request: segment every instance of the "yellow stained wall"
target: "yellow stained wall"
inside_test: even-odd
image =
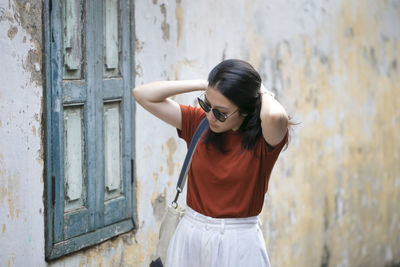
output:
[[[263,214],[267,225],[265,230],[271,261],[276,266],[388,266],[400,261],[400,102],[400,83],[398,64],[400,59],[399,34],[399,4],[392,1],[341,1],[340,16],[329,22],[327,28],[317,28],[314,35],[297,35],[279,54],[279,69],[284,84],[281,97],[292,113],[295,122],[302,122],[294,128],[293,140],[279,165],[279,170],[275,170]],[[386,8],[397,16],[396,24],[389,25],[394,35],[386,37],[383,22]],[[329,55],[318,55],[318,42],[327,35],[331,35],[332,47]]]

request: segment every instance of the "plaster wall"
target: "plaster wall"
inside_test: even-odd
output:
[[[263,228],[271,261],[274,266],[386,266],[400,261],[400,211],[397,206],[400,198],[399,132],[400,120],[399,73],[400,3],[396,1],[207,1],[193,3],[188,1],[167,2],[154,0],[153,4],[137,1],[136,6],[136,51],[137,84],[163,79],[181,79],[206,78],[209,70],[225,58],[240,58],[250,61],[262,75],[266,87],[273,90],[298,125],[293,127],[291,142],[287,151],[282,154],[275,168],[261,217],[264,223]],[[182,141],[178,140],[174,129],[155,119],[138,106],[137,111],[137,152],[144,151],[143,156],[138,155],[138,169],[140,209],[150,210],[155,199],[166,196],[167,201],[171,199],[176,176],[184,153]],[[181,103],[194,104],[195,94],[175,97]],[[154,188],[150,192],[144,188]]]
[[[43,90],[41,72],[41,3],[20,3],[21,1],[13,2],[1,0],[0,7],[0,131],[0,266],[44,266],[44,207],[42,199],[44,186],[43,179],[42,107]]]
[[[400,102],[399,77],[400,2],[395,0],[379,1],[366,0],[302,1],[289,0],[253,1],[182,1],[135,1],[135,49],[136,84],[165,79],[180,79],[205,78],[212,67],[225,58],[240,58],[249,61],[260,73],[267,88],[273,90],[295,122],[302,122],[293,128],[289,147],[280,157],[272,175],[261,219],[272,266],[391,266],[400,262],[400,169],[400,133]],[[164,210],[173,197],[175,184],[186,149],[185,143],[177,138],[175,129],[154,118],[138,105],[136,112],[136,165],[138,230],[50,263],[44,262],[43,153],[43,83],[45,77],[42,66],[42,1],[0,0],[0,215],[0,266],[146,266],[155,249],[159,226]],[[175,97],[178,102],[195,105],[195,93]]]

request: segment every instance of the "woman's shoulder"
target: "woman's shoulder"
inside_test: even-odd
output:
[[[205,116],[205,115],[204,111],[200,108],[187,105],[180,104],[181,111],[182,117],[182,129],[178,131],[178,136],[184,139],[188,142],[190,142],[191,138],[201,121]]]
[[[199,124],[201,120],[205,117],[205,113],[202,109],[198,107],[194,107],[189,105],[180,104],[180,106],[182,114],[182,121],[185,120],[191,120],[189,121],[195,124]]]

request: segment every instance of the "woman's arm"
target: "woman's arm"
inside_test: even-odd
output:
[[[162,81],[141,85],[133,89],[132,93],[137,103],[157,117],[180,130],[182,127],[181,112],[179,104],[169,98],[169,97],[180,94],[195,91],[205,90],[209,83],[205,80],[188,80],[184,81]]]
[[[281,142],[285,135],[287,131],[288,123],[288,117],[285,110],[281,104],[274,98],[273,94],[270,93],[262,86],[261,90],[263,94],[262,95],[262,102],[260,114],[261,123],[262,131],[264,138],[269,145],[275,146]]]

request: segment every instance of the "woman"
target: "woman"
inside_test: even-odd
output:
[[[269,93],[263,88],[260,76],[248,62],[232,59],[221,62],[210,73],[207,81],[201,80],[156,82],[139,86],[132,91],[137,102],[154,115],[177,128],[179,136],[189,143],[193,134],[201,120],[206,116],[209,122],[209,128],[199,142],[193,157],[188,177],[187,196],[187,207],[185,215],[178,226],[168,248],[166,266],[205,266],[209,267],[220,266],[270,266],[264,239],[258,224],[257,216],[261,211],[271,172],[280,152],[288,139],[288,117],[282,105]],[[168,98],[175,95],[200,90],[198,100],[200,108],[181,105]]]

